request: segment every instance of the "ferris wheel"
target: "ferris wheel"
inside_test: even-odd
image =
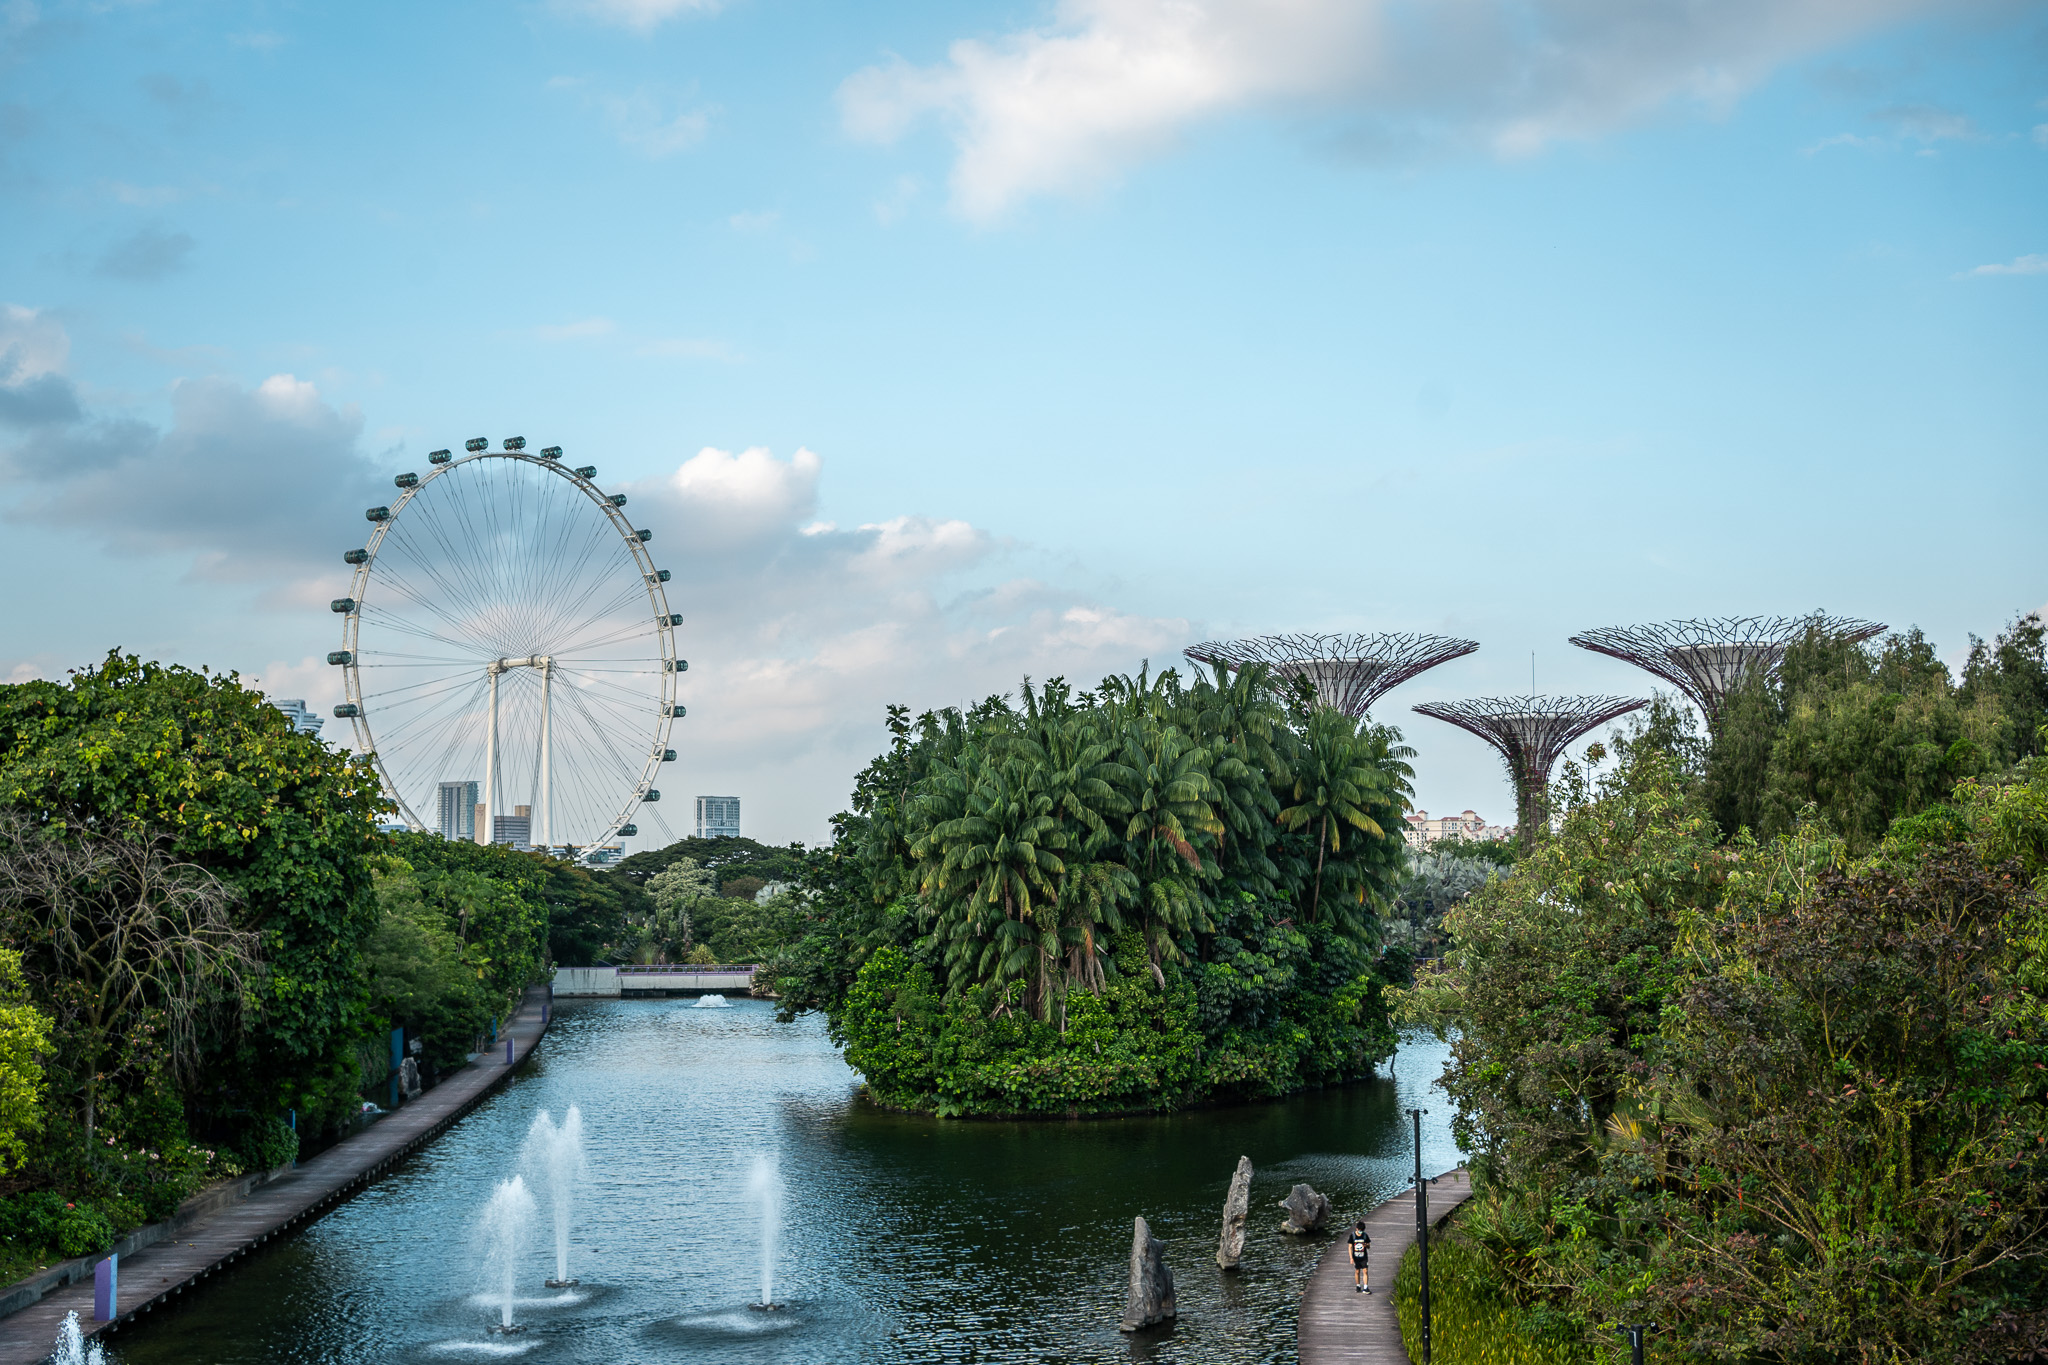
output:
[[[373,528],[366,545],[344,554],[354,573],[349,595],[330,604],[344,618],[342,646],[327,659],[344,670],[346,699],[333,713],[348,720],[408,826],[448,838],[529,846],[575,856],[639,833],[634,820],[642,807],[665,834],[656,782],[662,764],[676,760],[668,735],[686,709],[676,701],[678,677],[688,666],[675,652],[675,629],[684,620],[667,606],[669,571],[655,568],[646,547],[653,532],[630,524],[626,495],[602,492],[593,466],[567,467],[558,446],[527,454],[525,439],[513,436],[494,452],[485,438],[468,440],[464,456],[434,450],[426,473],[399,474],[394,502],[365,512]]]

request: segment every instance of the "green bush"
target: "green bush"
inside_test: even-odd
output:
[[[284,1120],[271,1119],[253,1123],[241,1141],[240,1148],[245,1168],[251,1171],[270,1171],[294,1161],[299,1149],[298,1135]]]

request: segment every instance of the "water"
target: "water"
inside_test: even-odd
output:
[[[1426,1106],[1425,1165],[1433,1172],[1456,1164],[1442,1092],[1427,1092],[1444,1059],[1434,1042],[1403,1048],[1392,1079],[1261,1104],[1150,1118],[1020,1123],[941,1121],[888,1113],[853,1099],[855,1081],[815,1019],[779,1026],[765,1001],[700,1011],[680,1000],[559,1004],[550,1036],[512,1082],[416,1158],[306,1230],[260,1249],[113,1339],[121,1365],[386,1365],[517,1356],[536,1365],[652,1365],[656,1362],[841,1362],[1292,1361],[1299,1286],[1326,1240],[1281,1237],[1277,1203],[1297,1180],[1332,1195],[1340,1218],[1407,1188],[1413,1158],[1405,1105]],[[509,1174],[539,1113],[564,1114],[579,1109],[590,1176],[578,1189],[569,1241],[580,1288],[545,1290],[554,1249],[530,1237],[511,1298],[523,1335],[490,1337],[486,1320],[503,1320],[502,1281],[486,1305],[465,1265],[466,1232]],[[1132,1219],[1141,1213],[1167,1245],[1182,1317],[1172,1328],[1131,1338],[1119,1333]],[[1239,1154],[1257,1165],[1244,1272],[1224,1275],[1213,1264],[1224,1194]],[[780,1246],[767,1246],[752,1163],[771,1156]],[[763,1296],[782,1303],[782,1312],[754,1311]]]
[[[76,1311],[70,1311],[60,1327],[51,1365],[105,1365],[105,1358],[100,1344],[86,1342]]]

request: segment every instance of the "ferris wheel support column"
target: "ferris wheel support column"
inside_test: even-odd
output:
[[[493,822],[498,805],[496,785],[496,773],[499,743],[499,718],[498,695],[499,679],[505,669],[505,660],[499,659],[486,666],[489,679],[489,702],[488,735],[486,753],[483,813],[476,831],[476,842],[485,846],[493,842]]]
[[[540,719],[540,735],[539,846],[545,850],[553,848],[551,821],[551,753],[550,706],[553,657],[543,656],[539,659],[542,681]]]

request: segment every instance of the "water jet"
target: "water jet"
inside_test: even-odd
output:
[[[568,1253],[573,1200],[576,1185],[588,1176],[580,1112],[572,1103],[558,1126],[545,1110],[538,1115],[531,1126],[522,1151],[522,1165],[532,1172],[551,1203],[556,1257],[555,1276],[544,1282],[546,1288],[573,1288],[580,1282],[569,1274]]]
[[[490,1326],[493,1334],[510,1334],[522,1330],[514,1325],[515,1283],[519,1261],[536,1215],[535,1203],[522,1178],[516,1175],[496,1186],[478,1227],[483,1253],[481,1268],[485,1299],[499,1304],[499,1322]]]
[[[754,1201],[760,1227],[760,1300],[750,1306],[763,1311],[775,1311],[778,1307],[772,1297],[774,1266],[779,1230],[781,1188],[774,1157],[764,1155],[753,1159],[749,1175],[748,1190]]]

